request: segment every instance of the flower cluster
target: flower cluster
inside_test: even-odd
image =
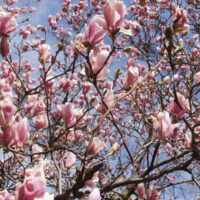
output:
[[[141,184],[138,184],[136,191],[135,191],[138,196],[139,197],[146,200],[160,200],[160,194],[155,188],[151,187],[150,186],[147,190],[145,187],[143,183],[139,183]]]
[[[24,182],[22,183],[18,183],[16,187],[17,189],[16,196],[16,200],[35,200],[36,198],[40,198],[44,197],[45,192],[46,182],[43,170],[43,166],[39,165],[37,165],[33,168],[29,169],[26,170],[25,175]]]
[[[176,9],[173,16],[173,23],[174,21],[173,28],[175,33],[182,32],[183,32],[184,36],[185,35],[189,32],[190,27],[188,23],[189,21],[189,19],[188,19],[186,10],[183,9],[178,7],[177,9],[176,7]]]
[[[28,141],[29,137],[29,123],[27,118],[23,118],[23,120],[20,115],[16,114],[15,116],[16,109],[15,105],[13,103],[11,98],[9,97],[7,97],[0,101],[0,139],[1,143],[5,146],[11,147],[13,146],[20,147],[24,147],[25,143]]]

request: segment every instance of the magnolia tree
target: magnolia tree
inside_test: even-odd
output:
[[[0,7],[0,35],[1,39],[0,92],[0,200],[66,200],[70,199],[105,200],[130,200],[191,199],[200,199],[200,172],[200,47],[199,41],[200,25],[200,0],[173,1],[167,0],[134,0],[130,1],[114,0],[66,0],[54,2],[56,12],[41,18],[40,24],[34,24],[35,17],[41,14],[40,6],[48,0],[29,1],[5,0]]]

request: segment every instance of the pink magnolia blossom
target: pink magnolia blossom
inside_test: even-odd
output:
[[[157,131],[154,136],[157,139],[162,139],[171,137],[173,134],[174,130],[177,126],[177,124],[172,124],[171,120],[169,116],[169,113],[165,111],[163,112],[159,112],[157,116],[153,118],[153,126],[156,131]]]
[[[123,22],[126,14],[126,8],[125,4],[121,1],[114,0],[110,0],[106,5],[104,9],[104,15],[107,26],[107,30],[110,32],[111,32],[119,28],[124,30],[123,26]]]
[[[40,77],[40,81],[42,85],[43,83],[45,86],[44,86],[48,92],[53,93],[54,93],[55,89],[54,85],[55,87],[55,82],[53,78],[54,76],[53,72],[50,70],[49,70],[46,75],[46,83],[44,84],[44,79]]]
[[[42,44],[39,49],[39,56],[38,60],[43,63],[49,63],[51,60],[51,47],[47,44]]]
[[[51,27],[53,30],[57,30],[58,29],[58,25],[55,17],[50,15],[49,14],[48,19],[49,23]]]
[[[155,188],[151,187],[147,190],[146,195],[146,200],[160,200],[160,194]]]
[[[109,109],[110,106],[111,107],[114,102],[114,96],[113,91],[114,90],[111,89],[107,90],[103,98],[104,103],[105,102]]]
[[[5,191],[0,191],[0,200],[14,200],[15,198],[9,194],[7,190],[3,190]]]
[[[14,17],[7,12],[1,11],[0,12],[0,33],[3,34],[7,35],[13,32],[13,30],[14,32],[17,26],[17,22],[15,18],[16,17]]]
[[[125,5],[122,1],[110,0],[106,5],[104,9],[104,15],[108,29],[113,30],[117,29],[122,23],[125,15],[126,13],[126,9]]]
[[[129,27],[130,27],[135,37],[136,36],[141,32],[141,26],[136,20],[134,21],[129,21],[127,22]]]
[[[42,114],[38,115],[34,117],[33,116],[33,121],[37,129],[43,129],[47,127],[48,126],[48,122],[47,115],[45,114]]]
[[[91,83],[86,81],[86,83],[85,81],[82,85],[83,91],[86,95],[90,90],[91,88]]]
[[[65,162],[65,167],[69,169],[74,165],[76,161],[76,157],[75,154],[74,154],[71,152],[70,152]]]
[[[140,198],[144,198],[145,194],[145,188],[144,183],[139,183],[141,184],[138,184],[136,189],[136,193]]]
[[[105,148],[105,143],[101,141],[98,137],[94,137],[92,140],[91,145],[90,143],[89,150],[91,151],[95,154],[97,154],[102,150]]]
[[[26,171],[25,178],[23,183],[17,186],[17,196],[16,200],[35,200],[35,198],[41,198],[43,197],[45,192],[46,182],[43,169],[41,166],[36,166],[32,169],[30,169]]]
[[[39,25],[41,24],[37,25],[37,29],[43,31],[41,32],[46,32],[47,31],[47,27],[43,25]]]
[[[78,56],[79,52],[84,52],[86,49],[85,44],[84,46],[85,38],[84,34],[80,33],[78,34],[77,34],[75,39],[74,46],[75,47],[73,47],[76,54],[77,54]]]
[[[108,63],[105,63],[109,55],[109,52],[106,50],[101,50],[99,49],[95,51],[92,51],[89,57],[90,58],[90,62],[92,67],[93,73],[98,73],[97,78],[97,80],[103,80],[107,79],[107,66],[109,65],[110,61],[109,59],[107,62]]]
[[[89,194],[91,195],[89,195],[87,200],[100,200],[101,199],[100,192],[98,188],[96,188]]]
[[[21,34],[23,38],[28,38],[31,34],[30,28],[29,30],[27,27],[21,27],[20,32],[20,36]]]
[[[12,15],[17,17],[19,15],[20,9],[21,8],[13,7],[15,8],[10,8],[10,12]]]
[[[170,105],[171,113],[177,117],[175,118],[181,119],[183,117],[187,110],[186,108],[190,105],[189,104],[188,100],[186,100],[184,96],[179,93],[177,93],[178,101],[180,105],[180,106],[176,103],[175,103],[174,99],[173,101],[171,101]],[[181,106],[181,108],[179,107]]]
[[[85,182],[85,186],[87,187],[91,187],[91,188],[95,187],[97,183],[99,180],[98,176],[98,172],[97,172],[95,173],[94,173],[93,177]]]
[[[111,89],[107,90],[106,90],[105,94],[104,92],[103,100],[101,104],[101,107],[98,108],[98,111],[102,113],[102,114],[106,112],[107,110],[107,108],[111,107],[114,102],[114,97],[113,90]],[[105,105],[106,103],[106,107]]]
[[[15,146],[18,148],[20,148],[24,147],[25,143],[28,141],[29,137],[29,123],[27,119],[25,117],[24,119],[18,122],[16,122],[9,126],[5,131],[6,132],[0,132],[0,139],[3,145],[10,147]]]
[[[74,131],[70,131],[67,135],[67,141],[69,142],[73,142],[75,139]]]
[[[200,82],[200,72],[197,72],[194,77],[197,84],[198,83]]]
[[[18,2],[18,0],[6,0],[6,2],[10,4],[11,5],[12,5]]]
[[[36,39],[33,39],[31,45],[34,49],[35,48],[39,47],[41,41]]]
[[[44,113],[46,106],[44,103],[44,99],[40,98],[36,95],[30,95],[32,96],[28,96],[26,103],[24,107],[26,112],[29,116],[33,116],[38,115]]]
[[[119,29],[119,32],[121,32],[125,34],[131,35],[131,30],[129,29],[125,29],[124,19],[126,15],[126,8],[125,4],[121,1],[114,0],[110,0],[106,5],[104,8],[104,16],[102,15],[97,15],[93,18],[97,24],[98,23],[101,26],[107,31],[112,34],[115,31]]]
[[[105,19],[106,18],[102,15],[95,15],[93,18],[94,21],[105,30],[107,31],[107,25]]]
[[[176,34],[176,32],[180,32],[180,31],[184,33],[185,34],[187,34],[189,30],[189,28],[190,28],[188,23],[189,21],[189,20],[187,16],[187,11],[181,8],[177,7],[174,13],[173,17],[174,27],[173,27]]]
[[[27,7],[26,6],[21,8],[21,12],[24,14],[26,14],[27,10]]]
[[[44,152],[43,151],[42,146],[41,148],[38,144],[34,144],[32,147],[32,152],[33,154],[38,153]],[[40,160],[44,157],[43,156],[42,154],[37,154],[39,155],[34,155],[34,158],[38,159],[36,160]]]
[[[128,89],[132,86],[133,86],[136,81],[138,80],[139,76],[139,72],[137,67],[130,66],[128,69],[128,71],[125,75],[125,77],[123,81],[124,86],[127,90]]]
[[[60,105],[58,105],[54,111],[53,114],[54,117],[58,119],[58,118],[62,117],[63,113],[62,115],[62,106]]]
[[[69,127],[75,124],[76,122],[76,110],[74,108],[73,104],[67,102],[66,104],[62,106],[62,116],[64,121],[67,125]]]
[[[158,0],[158,2],[159,2],[161,7],[164,8],[170,7],[169,6],[170,2],[167,0]]]
[[[4,127],[8,126],[11,122],[16,111],[16,108],[13,103],[11,99],[10,98],[6,98],[0,102],[0,126]]]
[[[62,87],[64,91],[69,92],[72,86],[72,81],[70,79],[62,78],[60,82],[59,81],[59,86],[61,89]]]
[[[87,43],[88,42],[91,47],[92,47],[97,44],[101,42],[102,41],[105,34],[105,30],[94,21],[96,20],[92,20],[89,25],[89,27],[85,26],[85,32],[84,36]],[[86,43],[85,45],[87,45]]]
[[[99,179],[101,183],[105,182],[107,180],[107,176],[105,174],[101,173],[99,176]]]
[[[102,68],[106,66],[103,66],[109,54],[110,53],[106,50],[100,50],[100,48],[97,52],[93,51],[92,52],[90,55],[90,60],[92,67],[94,73],[96,73]],[[108,64],[107,62],[106,67]]]
[[[73,0],[63,0],[62,5],[62,12],[64,12],[64,13],[69,11],[67,10],[69,10],[71,6],[71,1]]]
[[[29,10],[30,13],[36,12],[36,7],[30,7]]]
[[[16,31],[15,30],[17,26],[17,22],[15,18],[7,12],[0,10],[0,35],[2,34],[3,36],[1,40],[1,55],[4,57],[6,57],[10,55],[10,46],[8,38],[8,35],[14,31]]]
[[[0,88],[1,96],[4,98],[9,98],[7,97],[12,98],[13,97],[12,90],[6,79],[0,79]]]

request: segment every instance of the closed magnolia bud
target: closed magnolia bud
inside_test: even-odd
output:
[[[117,151],[119,150],[120,146],[118,143],[114,143],[110,150],[111,154],[112,154]]]
[[[118,69],[115,74],[117,76],[121,75],[122,73],[121,69]]]
[[[68,155],[68,156],[65,162],[65,166],[68,170],[69,169],[74,165],[76,161],[76,158],[75,153],[74,155],[71,151]]]
[[[131,53],[132,49],[132,47],[130,46],[128,47],[127,47],[123,49],[124,53]]]
[[[167,76],[163,79],[163,83],[165,83],[169,82],[170,78],[171,77]]]
[[[10,42],[9,44],[8,36],[3,36],[1,40],[1,47],[0,45],[1,48],[0,49],[2,57],[8,57],[10,54]]]

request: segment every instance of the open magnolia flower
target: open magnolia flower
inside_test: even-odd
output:
[[[16,108],[11,99],[11,98],[6,97],[8,98],[6,98],[1,101],[0,102],[0,126],[2,127],[6,127],[10,124],[13,119],[15,112],[16,112]]]
[[[25,173],[25,175],[24,182],[20,184],[19,182],[17,186],[16,189],[16,200],[34,200],[37,198],[41,198],[43,199],[45,192],[46,182],[43,167],[41,164],[37,165],[33,168],[27,169]]]
[[[95,22],[99,24],[101,26],[107,31],[112,34],[114,34],[118,32],[121,32],[125,34],[131,35],[131,30],[129,29],[125,29],[124,19],[126,15],[126,8],[125,4],[121,1],[114,0],[110,0],[106,5],[104,9],[104,15],[98,15],[94,17]]]
[[[8,35],[15,31],[17,27],[17,25],[18,25],[15,17],[14,17],[9,13],[4,11],[0,11],[0,33],[4,35]]]
[[[76,114],[77,114],[76,110],[73,105],[74,104],[70,103],[67,102],[66,104],[62,106],[62,116],[64,121],[68,127],[73,126],[76,122],[77,121],[76,118]]]
[[[181,119],[183,117],[187,110],[189,106],[189,104],[188,100],[186,100],[184,96],[179,93],[177,93],[178,101],[179,105],[173,100],[171,101],[170,106],[170,108],[173,116],[174,115],[177,119]]]
[[[171,120],[169,116],[169,113],[165,111],[163,112],[159,112],[156,117],[153,117],[153,126],[156,131],[157,131],[154,135],[155,138],[158,139],[163,139],[168,138],[173,136],[174,131],[177,126],[177,124],[172,124]]]
[[[0,133],[0,139],[1,143],[5,146],[11,147],[14,146],[20,148],[24,147],[29,138],[29,123],[27,118],[23,118],[25,119],[22,119],[18,122],[15,120],[12,125],[11,125],[7,128],[5,130],[1,130]]]
[[[97,154],[102,150],[105,148],[105,143],[101,141],[98,137],[94,137],[92,140],[91,145],[90,143],[89,149],[92,153]]]
[[[6,2],[10,4],[11,5],[12,5],[18,2],[18,0],[6,0]]]
[[[100,41],[101,43],[106,32],[105,31],[99,24],[94,21],[96,20],[92,20],[87,28],[87,26],[85,26],[85,31],[84,36],[85,40],[84,45],[89,47],[93,47],[95,45],[100,43]]]
[[[111,107],[114,102],[115,99],[114,98],[113,90],[112,89],[109,89],[105,90],[103,98],[101,104],[98,108],[98,111],[101,113],[105,113],[107,110],[108,109]]]
[[[138,184],[138,185],[136,189],[136,191],[135,191],[138,196],[139,197],[146,200],[160,200],[160,194],[156,189],[151,186],[151,187],[148,188],[150,189],[146,189],[144,184],[142,183]]]
[[[134,83],[138,80],[139,76],[139,71],[137,67],[130,66],[128,69],[128,70],[125,75],[124,79],[122,81],[123,84],[125,89],[128,89],[134,85]]]
[[[186,10],[185,10],[182,8],[177,7],[174,13],[173,18],[173,28],[175,33],[182,32],[184,33],[182,34],[187,34],[189,31],[190,27],[188,23],[189,23],[189,19],[188,19]]]
[[[74,153],[70,152],[67,157],[65,162],[65,166],[68,170],[69,169],[74,165],[76,161],[76,157]]]
[[[89,194],[91,195],[89,195],[87,200],[100,200],[101,199],[100,192],[98,188],[96,188]]]
[[[47,127],[48,125],[48,121],[46,113],[38,115],[34,117],[33,118],[33,122],[34,122],[37,129],[42,129]]]

